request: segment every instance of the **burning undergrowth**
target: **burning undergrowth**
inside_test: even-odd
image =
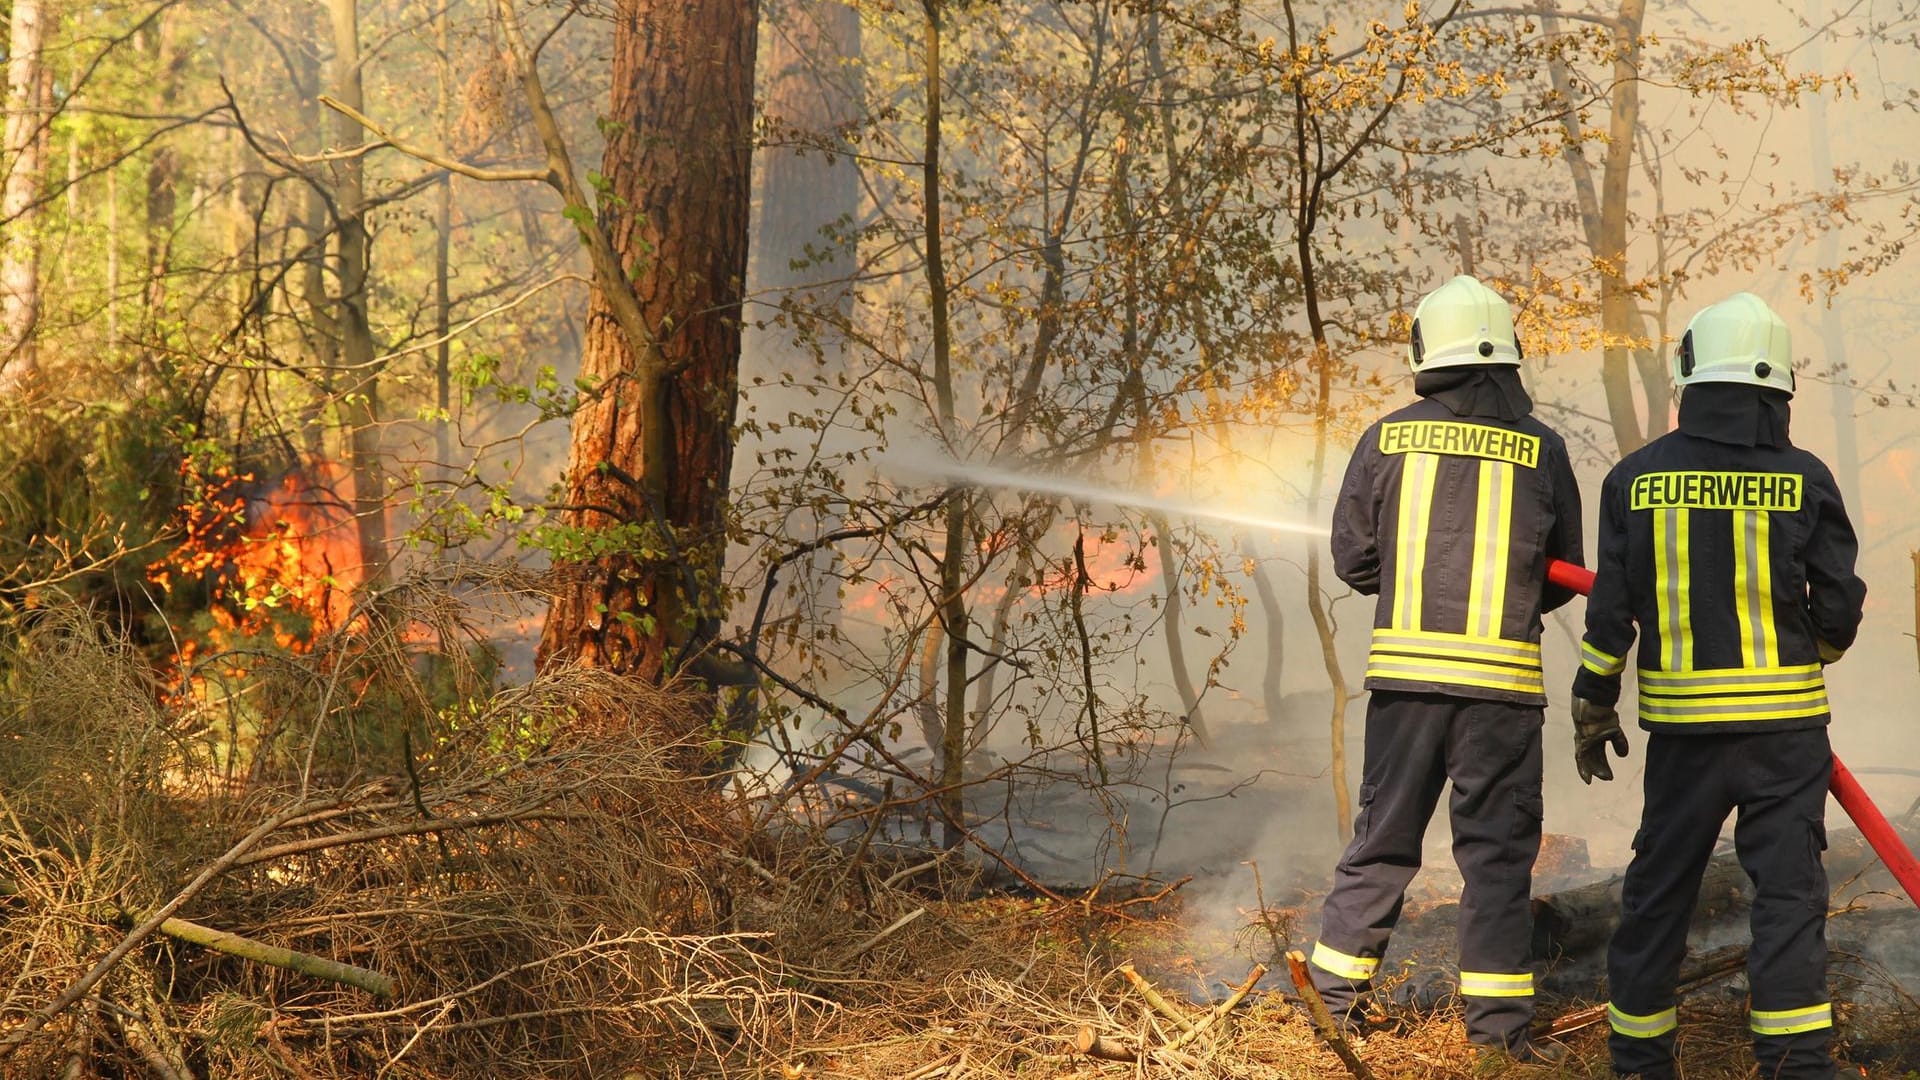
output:
[[[221,707],[169,695],[171,675],[79,612],[43,611],[5,662],[10,694],[0,724],[0,971],[0,1072],[6,1075],[390,1077],[716,1075],[960,1080],[963,1076],[1329,1076],[1341,1068],[1285,996],[1283,950],[1301,945],[1311,898],[1289,893],[1282,909],[1251,888],[1222,926],[1204,927],[1181,911],[1185,894],[1161,883],[1072,894],[996,893],[966,854],[882,845],[879,816],[866,829],[765,828],[760,805],[703,773],[714,708],[698,694],[569,669],[498,689],[464,646],[467,604],[480,597],[539,598],[542,581],[512,571],[447,568],[388,587],[301,652],[258,653]],[[1401,1029],[1370,1037],[1363,1055],[1380,1076],[1467,1076],[1474,1068],[1450,1002],[1393,1010]],[[1722,989],[1688,1002],[1690,1076],[1743,1075],[1737,1003]],[[1870,980],[1848,1013],[1849,1029],[1895,1047],[1916,1028],[1894,989]],[[1588,1064],[1567,1075],[1605,1075],[1597,1027],[1566,1036]],[[1233,1010],[1216,1009],[1258,960],[1275,969]],[[1129,961],[1172,1001],[1154,1005],[1120,969]],[[235,745],[234,700],[260,725],[244,749]],[[1085,1046],[1133,1056],[1123,1063],[1076,1052]]]

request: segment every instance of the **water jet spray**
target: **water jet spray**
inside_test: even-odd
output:
[[[909,459],[888,456],[885,461],[901,471],[918,473],[936,480],[973,487],[1055,495],[1080,501],[1108,503],[1172,515],[1212,520],[1290,534],[1324,538],[1331,534],[1327,526],[1246,512],[1230,506],[1167,497],[1084,482],[1071,477],[1017,470],[993,465],[971,464],[943,458]]]

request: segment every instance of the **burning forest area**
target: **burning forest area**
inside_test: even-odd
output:
[[[0,1079],[116,1080],[742,1077],[793,1080],[1615,1077],[1697,1080],[1920,1077],[1920,391],[1911,375],[1920,4],[1433,0],[0,0]]]

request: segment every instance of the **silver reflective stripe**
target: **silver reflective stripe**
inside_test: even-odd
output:
[[[1529,972],[1516,974],[1464,971],[1460,971],[1460,990],[1463,996],[1490,997],[1529,997],[1534,995],[1533,975]]]
[[[1789,1035],[1832,1027],[1833,1023],[1831,1003],[1825,1003],[1795,1010],[1772,1011],[1752,1010],[1750,1014],[1750,1027],[1755,1034],[1766,1036]]]
[[[1511,684],[1514,690],[1540,690],[1543,686],[1543,675],[1538,671],[1482,665],[1469,666],[1470,662],[1449,664],[1441,660],[1430,660],[1423,663],[1412,660],[1396,662],[1376,657],[1368,664],[1367,674],[1371,676],[1398,677],[1426,681],[1443,681],[1474,685],[1490,680]]]
[[[1640,1015],[1625,1013],[1609,1002],[1607,1009],[1610,1026],[1616,1033],[1633,1038],[1656,1038],[1675,1030],[1677,1026],[1677,1009],[1671,1008],[1649,1015]]]
[[[1660,671],[1642,668],[1638,673],[1641,687],[1671,692],[1713,691],[1723,689],[1783,688],[1798,685],[1810,685],[1822,681],[1820,665],[1799,665],[1794,667],[1714,669],[1691,671]]]
[[[1372,645],[1376,648],[1389,648],[1403,651],[1422,652],[1437,649],[1443,649],[1501,659],[1518,659],[1530,664],[1539,662],[1540,650],[1538,645],[1498,638],[1487,638],[1431,632],[1409,634],[1387,629],[1377,629],[1373,632]]]
[[[1756,719],[1785,715],[1811,715],[1830,710],[1829,700],[1823,691],[1813,694],[1795,695],[1773,699],[1762,697],[1742,698],[1736,701],[1713,701],[1684,704],[1674,700],[1642,697],[1640,703],[1642,715],[1649,718],[1664,717],[1680,717],[1721,714],[1733,710]]]
[[[1740,511],[1745,541],[1746,579],[1746,595],[1744,599],[1747,606],[1752,648],[1752,655],[1747,658],[1749,663],[1762,666],[1770,660],[1768,629],[1772,622],[1763,608],[1762,587],[1772,568],[1762,562],[1761,531],[1764,524],[1764,514],[1753,511]]]
[[[1583,641],[1581,646],[1583,665],[1597,674],[1605,676],[1621,675],[1625,666],[1625,660],[1607,653],[1588,642]]]
[[[1316,941],[1311,957],[1311,963],[1339,977],[1355,981],[1364,981],[1372,978],[1380,963],[1378,958],[1359,957],[1342,952]]]
[[[1666,554],[1667,621],[1662,629],[1664,651],[1667,657],[1667,670],[1677,670],[1686,667],[1685,632],[1683,628],[1683,617],[1687,595],[1683,586],[1690,571],[1680,546],[1679,534],[1686,510],[1662,509],[1654,512],[1662,527],[1660,541]]]

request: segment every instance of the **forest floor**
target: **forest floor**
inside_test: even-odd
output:
[[[986,899],[930,908],[920,932],[873,960],[886,988],[868,982],[842,1007],[818,1014],[768,1075],[869,1080],[960,1080],[964,1077],[1346,1077],[1352,1073],[1316,1033],[1291,985],[1282,959],[1233,1012],[1172,1052],[1157,1051],[1183,1038],[1174,1013],[1197,1025],[1251,973],[1245,960],[1218,971],[1204,956],[1246,951],[1252,940],[1208,941],[1183,919],[1180,901],[1121,909],[1016,899]],[[1611,1078],[1604,1019],[1555,1037],[1570,1053],[1553,1069],[1482,1062],[1467,1041],[1456,1006],[1393,1008],[1354,1050],[1374,1077],[1458,1078],[1496,1076]],[[1681,1003],[1680,1074],[1691,1079],[1756,1077],[1746,1026],[1746,1000],[1737,980],[1700,990]],[[1840,1004],[1841,1074],[1908,1079],[1920,1073],[1920,1010]],[[1109,1049],[1156,1048],[1139,1061],[1103,1061],[1075,1052],[1084,1032],[1099,1036]],[[1542,999],[1542,1022],[1586,1009],[1591,1001]],[[1275,911],[1250,937],[1282,935],[1297,911]],[[1156,1009],[1121,969],[1130,963],[1170,1006]]]

